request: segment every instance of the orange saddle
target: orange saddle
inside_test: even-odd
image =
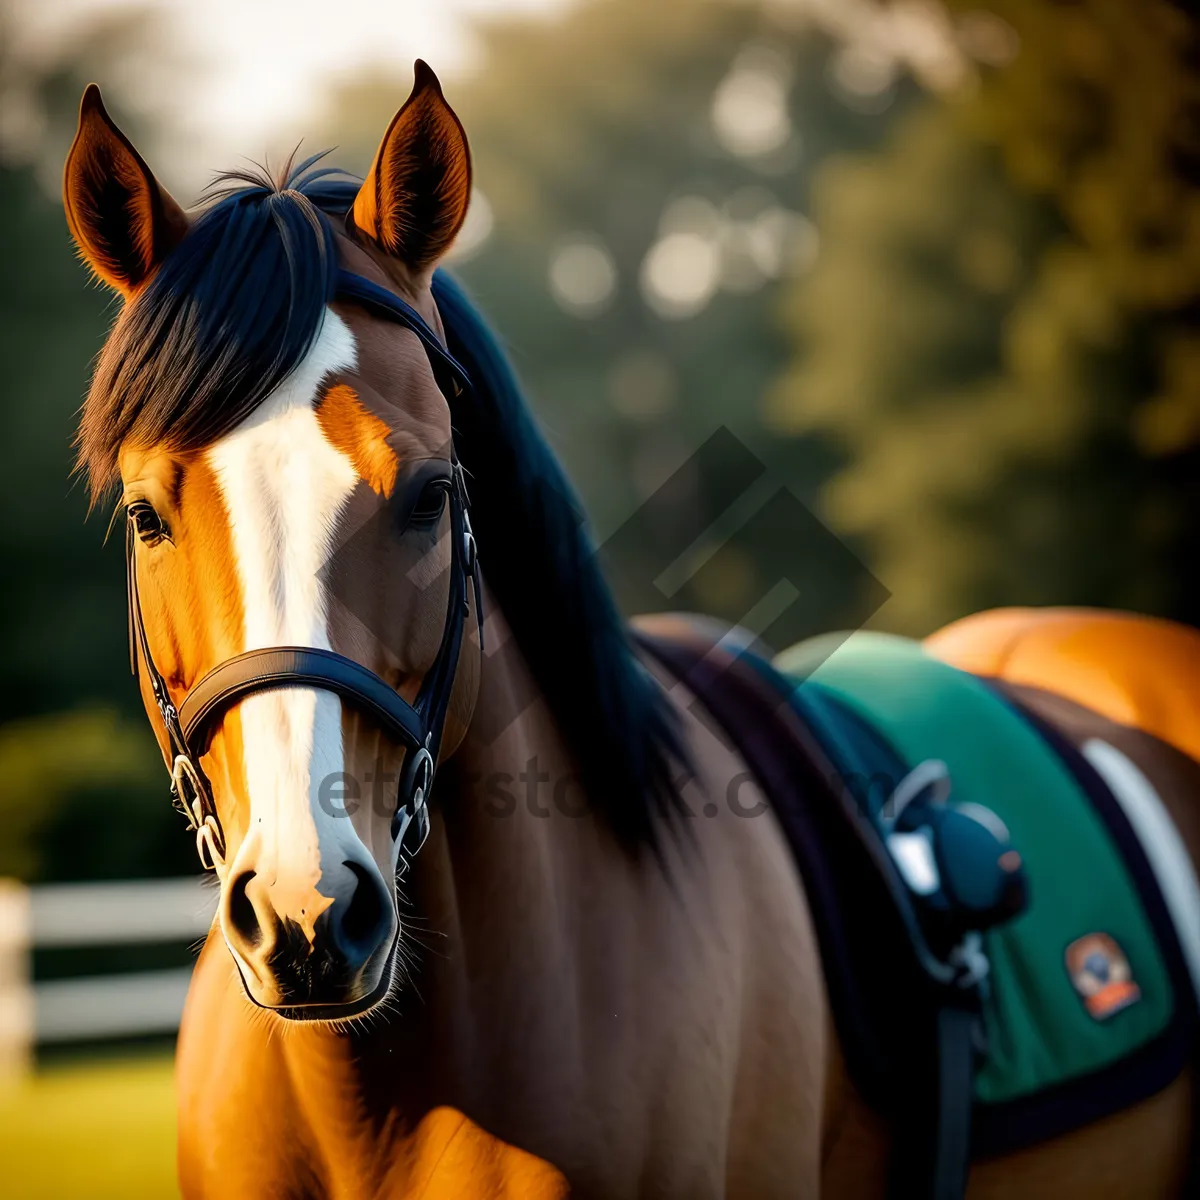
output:
[[[1200,632],[1169,621],[1123,613],[1088,609],[1035,609],[1011,608],[988,611],[959,620],[932,635],[924,644],[931,654],[964,670],[1050,691],[1122,724],[1145,731],[1200,762]]]

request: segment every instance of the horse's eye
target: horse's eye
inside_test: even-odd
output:
[[[423,490],[408,517],[408,525],[427,528],[439,521],[444,510],[449,483],[442,478],[430,482]]]
[[[139,538],[148,545],[154,545],[168,536],[165,524],[152,506],[144,501],[136,501],[128,506],[128,518]]]

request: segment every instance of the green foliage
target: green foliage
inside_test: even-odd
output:
[[[191,869],[192,850],[180,816],[171,809],[159,751],[143,719],[122,718],[109,710],[91,709],[11,721],[0,729],[0,874],[34,882],[50,878],[120,878],[185,873]]]
[[[6,115],[25,112],[37,137],[27,144],[6,141],[0,161],[0,234],[3,238],[6,284],[0,295],[0,360],[4,365],[4,437],[0,445],[0,558],[5,586],[0,591],[0,872],[29,880],[178,873],[194,869],[190,841],[169,803],[160,754],[148,730],[129,673],[124,638],[124,584],[121,546],[103,544],[108,512],[88,519],[85,489],[72,475],[74,425],[91,367],[115,308],[109,294],[94,286],[73,252],[59,201],[50,191],[74,129],[76,107],[86,79],[145,35],[146,25],[128,12],[99,23],[64,62],[42,71],[15,56],[20,42],[4,36],[16,10],[0,6],[0,92],[5,95]],[[137,122],[120,120],[137,135]]]
[[[786,360],[788,346],[770,316],[781,285],[777,278],[736,279],[738,246],[725,236],[720,253],[725,283],[692,316],[663,317],[647,303],[640,277],[671,203],[686,196],[727,226],[770,210],[805,232],[810,180],[829,153],[876,143],[884,125],[879,116],[853,111],[836,98],[826,82],[830,44],[814,32],[785,28],[753,5],[672,0],[592,0],[548,23],[521,21],[490,25],[482,30],[483,68],[447,91],[471,138],[477,184],[494,215],[493,233],[478,252],[452,264],[504,338],[528,391],[602,538],[615,529],[719,426],[726,425],[772,467],[774,480],[809,498],[827,467],[828,454],[816,440],[772,438],[761,422],[760,399]],[[662,608],[696,608],[739,621],[781,576],[796,569],[801,554],[784,539],[754,548],[735,571],[702,573],[672,597],[641,586],[668,565],[648,541],[629,548],[612,578],[623,601]],[[774,155],[733,154],[713,131],[714,94],[736,65],[750,58],[785,76],[792,137]],[[349,87],[336,99],[319,145],[338,142],[337,160],[364,171],[392,113],[407,91],[408,81],[374,78]],[[557,303],[546,278],[557,250],[571,240],[597,241],[612,258],[616,291],[600,312],[581,315]],[[824,598],[823,624],[848,620],[835,586]],[[778,271],[783,278],[805,267],[801,246],[790,246]],[[898,106],[915,90],[901,87]]]
[[[0,479],[0,557],[9,586],[0,590],[0,721],[99,700],[131,712],[140,707],[129,678],[122,644],[123,574],[120,551],[103,545],[107,512],[88,521],[84,484],[72,475],[75,420],[95,358],[117,306],[110,294],[94,285],[74,254],[57,195],[57,179],[74,130],[79,97],[89,76],[116,73],[105,68],[146,38],[147,21],[127,12],[94,21],[87,37],[71,43],[60,63],[22,60],[20,39],[4,32],[18,26],[22,5],[0,0],[0,90],[6,101],[5,141],[0,147],[0,234],[3,238],[6,284],[0,297],[0,361],[4,362],[5,410]],[[8,137],[20,112],[29,126],[24,137]],[[123,113],[118,117],[136,139],[143,131]]]
[[[92,358],[103,342],[108,298],[93,287],[71,250],[59,204],[45,194],[31,169],[0,169],[0,217],[10,282],[0,297],[0,357],[4,361],[6,395],[4,471],[0,473],[0,503],[7,518],[0,526],[0,556],[11,584],[0,592],[0,716],[49,710],[78,699],[112,694],[128,675],[120,642],[122,591],[119,547],[105,552],[103,518],[86,523],[87,499],[81,481],[73,481],[71,441]],[[125,685],[123,700],[129,705],[133,691]]]
[[[1011,67],[989,78],[974,107],[973,122],[977,135],[1000,147],[1015,184],[1057,203],[1077,255],[1069,269],[1091,295],[1093,335],[1117,345],[1137,323],[1152,327],[1156,394],[1143,394],[1130,428],[1141,449],[1150,454],[1170,456],[1200,443],[1200,344],[1192,329],[1200,286],[1200,130],[1200,78],[1195,69],[1200,27],[1181,5],[1165,0],[1133,5],[1114,0],[1058,5],[1030,0],[995,0],[993,7],[1013,25],[1022,47]],[[1056,335],[1069,344],[1081,335],[1067,324]],[[1040,286],[1049,291],[1055,280],[1047,278]]]
[[[1198,346],[1190,327],[1200,290],[1200,212],[1183,133],[1195,89],[1183,63],[1194,27],[1166,0],[1133,8],[1104,0],[1068,6],[1016,1],[996,4],[1021,39],[1014,64],[985,76],[975,93],[955,102],[933,102],[897,126],[882,153],[829,165],[815,190],[814,214],[823,236],[819,269],[792,287],[781,312],[797,353],[767,403],[775,428],[833,436],[846,463],[823,491],[825,510],[837,528],[865,539],[877,572],[895,596],[880,616],[888,626],[919,634],[973,610],[999,604],[1079,603],[1132,608],[1196,621],[1200,608],[1179,563],[1196,551],[1196,386],[1188,381]]]

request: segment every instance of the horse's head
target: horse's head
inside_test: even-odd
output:
[[[430,279],[465,218],[471,176],[466,139],[431,70],[419,63],[414,92],[390,124],[365,184],[303,166],[279,182],[241,175],[193,220],[172,200],[88,88],[65,174],[65,208],[80,254],[125,303],[100,357],[81,421],[80,450],[94,489],[119,484],[129,523],[132,644],[145,705],[221,883],[220,926],[252,1000],[293,1019],[350,1017],[379,1003],[391,985],[399,924],[394,887],[403,817],[418,812],[430,779],[412,774],[423,747],[444,759],[463,737],[476,689],[479,650],[465,638],[469,531],[453,458],[447,393],[459,386],[412,313],[442,335]],[[373,305],[346,291],[347,272],[378,286]],[[292,657],[249,654],[285,646]]]

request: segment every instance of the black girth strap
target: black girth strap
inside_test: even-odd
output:
[[[482,650],[483,614],[476,548],[468,514],[469,501],[462,467],[451,454],[452,484],[449,491],[451,554],[449,603],[439,650],[412,705],[369,668],[335,652],[314,647],[282,646],[253,649],[220,663],[193,685],[177,709],[151,654],[138,596],[134,526],[129,522],[126,545],[131,669],[135,677],[143,663],[166,737],[166,757],[175,800],[195,830],[202,865],[212,870],[224,861],[226,846],[210,785],[199,761],[225,714],[247,696],[286,687],[308,687],[332,692],[369,715],[390,738],[407,749],[399,784],[392,833],[411,859],[428,832],[428,803],[467,618],[473,595]],[[471,389],[471,379],[413,307],[381,286],[343,270],[338,274],[337,295],[412,330],[422,341],[437,383],[448,401]]]

